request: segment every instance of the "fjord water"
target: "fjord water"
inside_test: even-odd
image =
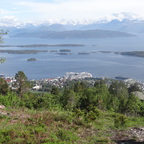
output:
[[[7,76],[13,76],[19,71],[24,71],[28,78],[29,79],[40,79],[54,77],[62,76],[67,72],[82,72],[84,71],[89,72],[95,77],[101,77],[106,76],[111,77],[120,76],[124,76],[138,80],[144,81],[144,58],[127,56],[117,55],[112,52],[117,52],[128,51],[144,51],[144,44],[143,46],[144,35],[142,34],[135,37],[119,38],[109,38],[103,39],[105,38],[93,39],[51,39],[29,38],[13,38],[11,37],[5,38],[4,42],[0,45],[17,45],[40,44],[48,44],[52,45],[61,44],[84,44],[85,46],[52,47],[14,47],[16,46],[10,47],[1,47],[0,49],[7,50],[56,50],[67,49],[71,50],[71,54],[65,55],[58,54],[55,52],[42,52],[35,54],[16,54],[0,53],[0,57],[6,57],[6,62],[0,65],[0,73],[4,74]],[[26,60],[30,58],[36,58],[37,60],[33,62],[29,62]],[[110,51],[110,53],[102,53],[98,51]],[[87,54],[78,54],[82,52]]]

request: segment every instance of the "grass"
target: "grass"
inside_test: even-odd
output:
[[[129,118],[128,128],[129,127],[144,127],[144,117],[131,117],[133,118]]]
[[[114,143],[112,139],[111,140],[112,135],[111,131],[115,130],[115,129],[119,130],[123,127],[117,128],[116,129],[114,122],[114,118],[116,114],[113,112],[99,112],[101,113],[99,117],[98,116],[95,120],[89,121],[90,122],[85,121],[84,117],[77,117],[73,112],[53,110],[43,110],[39,111],[26,109],[25,108],[21,109],[7,109],[7,113],[8,112],[12,114],[12,116],[0,116],[0,143],[3,144],[42,144],[40,143],[47,144],[75,144],[73,143],[80,144],[92,144],[99,143],[101,144]],[[136,117],[138,118],[128,118],[128,122],[127,126],[124,127],[124,129],[128,129],[129,127],[144,126],[144,118],[140,118]]]

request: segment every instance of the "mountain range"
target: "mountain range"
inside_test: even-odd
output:
[[[78,24],[80,23],[74,24],[65,23],[67,24],[56,23],[54,24],[46,23],[42,23],[38,25],[37,25],[33,23],[28,23],[24,25],[20,25],[17,27],[0,26],[1,29],[8,29],[9,31],[9,36],[19,37],[27,36],[32,37],[53,38],[97,38],[116,37],[122,37],[133,36],[136,34],[140,33],[144,33],[144,20],[136,20],[138,19],[133,20],[125,19],[121,20],[115,19],[113,20],[108,22],[106,21],[101,21],[89,24]]]

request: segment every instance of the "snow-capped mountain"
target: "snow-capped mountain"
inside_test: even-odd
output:
[[[105,17],[105,18],[95,21],[89,20],[83,19],[85,20],[68,20],[70,21],[64,20],[52,20],[50,19],[46,21],[42,21],[26,22],[27,23],[20,22],[16,19],[11,17],[9,18],[5,18],[1,20],[0,21],[0,28],[3,29],[8,29],[10,35],[13,35],[25,32],[35,32],[54,31],[63,31],[78,30],[82,31],[89,30],[108,30],[125,32],[132,33],[143,33],[144,31],[144,20],[136,15],[129,13],[121,13],[119,14],[115,14],[108,16]]]
[[[109,30],[113,30],[125,32],[135,33],[139,33],[144,32],[144,20],[133,20],[125,19],[121,21],[120,21],[116,19],[113,20],[109,22],[101,23],[96,23],[88,25],[84,25],[79,29],[83,30],[98,29]]]

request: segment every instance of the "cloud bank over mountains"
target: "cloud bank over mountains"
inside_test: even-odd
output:
[[[0,17],[0,26],[11,27],[19,27],[17,28],[27,27],[29,25],[37,26],[44,25],[61,24],[64,25],[85,25],[101,23],[107,23],[113,20],[123,21],[124,20],[131,20],[129,21],[137,20],[135,21],[140,22],[144,20],[143,18],[138,15],[131,13],[127,13],[123,12],[121,13],[115,13],[111,15],[108,15],[97,20],[85,19],[78,20],[80,19],[73,20],[71,19],[72,20],[62,19],[51,19],[43,20],[27,21],[22,21],[17,18],[13,16],[6,16]]]

